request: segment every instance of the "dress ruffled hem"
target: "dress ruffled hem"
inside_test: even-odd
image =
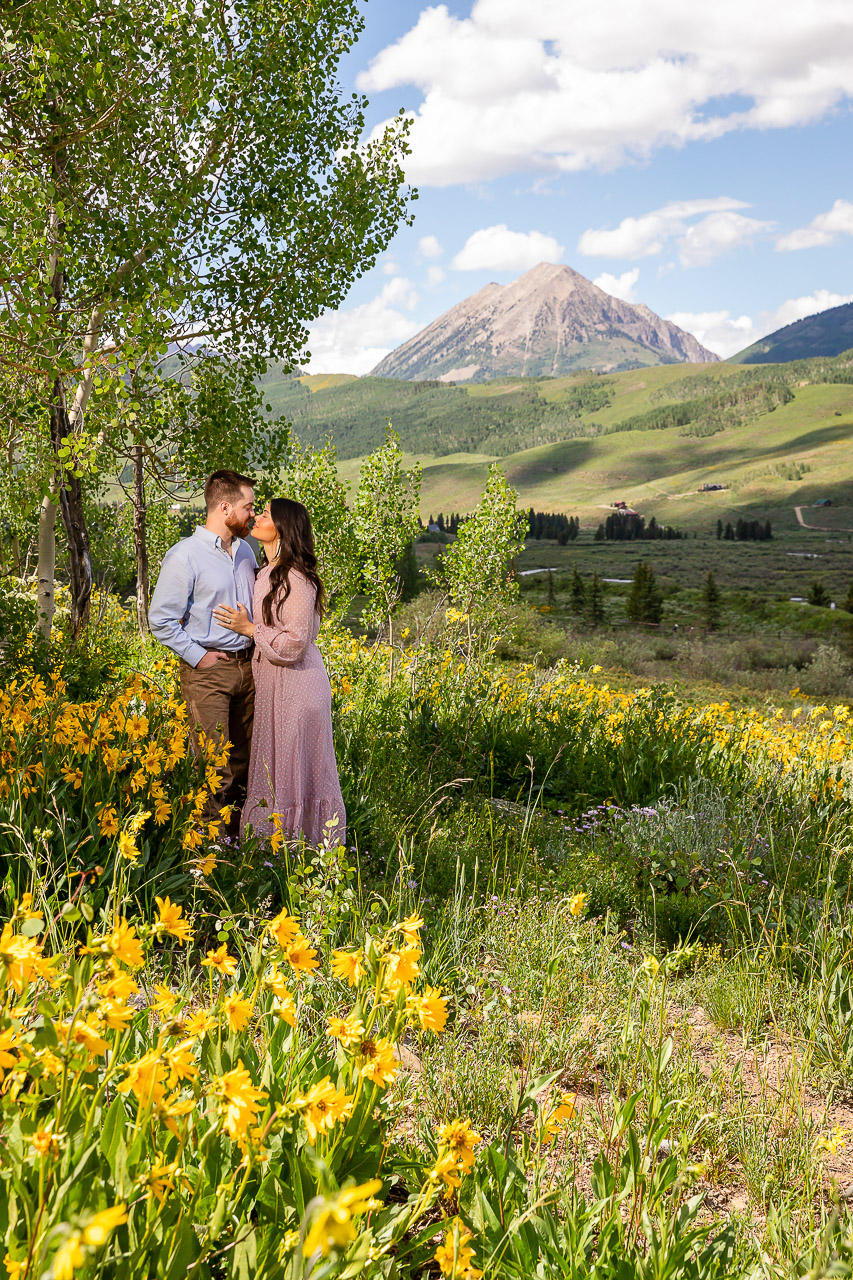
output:
[[[346,814],[342,800],[338,798],[306,800],[283,809],[274,809],[263,806],[256,802],[245,808],[241,820],[241,836],[251,831],[256,837],[268,839],[276,829],[275,816],[280,819],[281,829],[286,839],[297,839],[302,835],[309,844],[318,845],[328,838],[332,843],[344,844],[346,834]]]

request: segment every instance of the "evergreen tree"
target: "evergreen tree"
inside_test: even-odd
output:
[[[583,579],[576,568],[573,573],[570,585],[570,599],[572,611],[579,616],[585,614],[587,603],[586,588]],[[851,593],[853,593],[853,587],[851,587]]]
[[[606,537],[605,527],[604,523],[600,523],[594,536],[595,542],[604,541]]]
[[[651,567],[644,561],[640,561],[636,568],[634,578],[627,602],[627,616],[631,621],[656,624],[661,621],[663,606],[662,596]]]
[[[853,613],[853,581],[851,583],[846,600],[842,607],[849,613]]]
[[[732,525],[730,522],[726,524],[724,534],[724,540],[734,540],[735,536],[734,530]]]
[[[713,571],[709,570],[705,582],[702,595],[702,602],[705,625],[708,631],[714,631],[718,629],[720,621],[720,593],[716,583]]]
[[[721,519],[718,519],[716,526],[716,534],[717,540],[721,540],[723,533],[723,523]]]
[[[808,604],[819,607],[828,607],[830,603],[830,597],[828,592],[823,583],[818,580],[814,580],[808,594]]]
[[[590,586],[588,605],[590,621],[594,624],[598,624],[604,621],[604,588],[598,577],[594,572]]]

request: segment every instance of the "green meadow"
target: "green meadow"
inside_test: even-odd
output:
[[[274,411],[290,416],[298,437],[315,446],[330,437],[338,450],[341,474],[354,481],[362,454],[374,447],[389,416],[400,436],[407,463],[419,462],[423,469],[422,512],[473,509],[482,493],[489,464],[498,457],[522,505],[578,515],[584,525],[597,524],[604,508],[621,499],[661,523],[701,528],[746,515],[795,527],[794,507],[830,497],[836,506],[853,504],[853,481],[849,463],[853,432],[853,388],[849,383],[814,381],[847,359],[811,361],[788,366],[764,366],[760,372],[783,376],[792,396],[789,402],[741,422],[736,415],[709,435],[690,434],[691,424],[654,430],[618,430],[623,421],[685,399],[693,383],[701,399],[745,376],[738,366],[661,366],[597,378],[519,379],[464,387],[323,376],[270,380],[263,390]],[[722,492],[698,494],[703,482],[727,485]],[[853,525],[834,514],[815,523]],[[608,403],[589,409],[583,403],[606,397]]]

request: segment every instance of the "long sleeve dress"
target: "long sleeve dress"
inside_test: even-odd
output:
[[[319,844],[327,834],[341,843],[345,840],[346,818],[335,757],[331,717],[331,686],[316,640],[321,622],[315,606],[316,588],[298,571],[290,570],[290,593],[273,607],[273,625],[263,623],[262,603],[269,590],[270,567],[265,567],[258,573],[254,591],[255,646],[253,669],[256,690],[254,723],[246,800],[241,821],[241,833],[249,825],[258,835],[267,836],[274,831],[273,814],[279,815],[285,836],[297,837],[301,832],[309,843]]]

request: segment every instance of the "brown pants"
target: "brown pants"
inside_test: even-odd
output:
[[[199,749],[198,729],[202,730],[206,737],[220,743],[227,739],[232,744],[227,763],[219,768],[220,786],[207,802],[205,817],[214,821],[224,805],[233,806],[235,811],[229,823],[229,831],[238,830],[239,812],[245,800],[253,722],[255,692],[251,661],[238,661],[233,656],[219,657],[214,666],[199,670],[182,661],[180,665],[181,690],[186,703],[193,747],[198,755]]]

